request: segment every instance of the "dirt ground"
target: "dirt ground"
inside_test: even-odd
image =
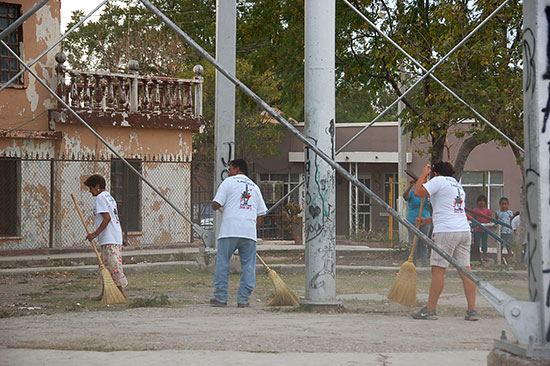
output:
[[[411,310],[390,302],[385,297],[395,278],[395,273],[380,271],[337,274],[337,295],[344,306],[339,312],[327,313],[308,312],[299,307],[272,308],[264,306],[274,293],[271,281],[263,274],[259,274],[257,287],[251,299],[251,308],[236,308],[235,296],[239,275],[232,275],[230,285],[231,297],[227,308],[212,308],[208,304],[212,289],[210,273],[183,268],[169,273],[129,273],[128,278],[131,285],[127,290],[129,302],[123,305],[104,306],[87,298],[99,292],[95,275],[70,272],[54,272],[4,276],[0,278],[0,293],[2,304],[0,312],[0,344],[2,348],[111,351],[136,350],[213,350],[269,353],[292,352],[417,352],[490,350],[503,329],[512,338],[507,322],[479,295],[478,300],[479,322],[464,322],[465,301],[460,281],[454,270],[448,272],[446,286],[438,309],[439,321],[417,321],[410,317]],[[527,280],[524,272],[486,272],[478,275],[517,298],[527,299]],[[426,303],[430,273],[419,268],[417,284],[418,307]],[[284,281],[299,297],[304,294],[304,274],[280,274]]]

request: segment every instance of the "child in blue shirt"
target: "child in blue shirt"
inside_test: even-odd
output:
[[[511,221],[513,217],[513,212],[509,208],[509,201],[507,197],[501,197],[499,201],[500,210],[495,211],[495,217],[499,220],[511,225]],[[513,231],[510,227],[500,226],[500,233],[501,233],[500,237],[505,241],[509,257],[512,253],[511,246],[510,244],[513,238]]]

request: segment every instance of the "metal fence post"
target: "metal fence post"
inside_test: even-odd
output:
[[[49,215],[50,213],[49,220],[49,248],[53,248],[54,226],[54,220],[55,214],[54,210],[55,200],[54,194],[55,194],[54,188],[55,178],[55,161],[53,157],[50,160],[50,210]]]

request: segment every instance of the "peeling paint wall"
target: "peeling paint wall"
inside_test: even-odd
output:
[[[155,129],[119,128],[98,127],[93,129],[99,134],[121,154],[125,157],[146,156],[164,157],[165,160],[192,161],[192,133],[188,131]],[[84,126],[58,124],[56,128],[64,133],[64,140],[59,150],[60,155],[71,156],[81,154],[92,154],[96,156],[112,156],[112,152]]]
[[[21,238],[0,239],[0,249],[34,249],[47,247],[49,241],[50,161],[22,161],[19,192],[21,198],[19,210]],[[23,85],[11,85],[3,91],[0,100],[0,130],[22,130],[35,132],[48,131],[48,109],[54,105],[52,95],[27,71],[23,76]],[[28,65],[60,37],[60,0],[50,0],[46,5],[24,22],[21,56]],[[42,156],[54,156],[57,143],[54,139],[35,138],[0,138],[0,154],[11,156],[37,155]],[[31,69],[51,86],[56,84],[54,72],[55,63],[54,54],[60,51],[60,46],[56,46],[36,64]],[[35,0],[11,0],[10,3],[21,4],[21,15],[35,5]]]
[[[90,230],[95,230],[93,214],[94,197],[89,192],[83,183],[89,175],[96,173],[102,175],[106,179],[107,185],[106,189],[110,191],[110,164],[103,162],[60,162],[56,165],[55,190],[55,203],[54,240],[53,240],[55,248],[68,248],[89,247],[90,244],[85,240],[86,234],[84,227],[77,212],[70,194],[74,194]]]
[[[55,156],[57,142],[53,140],[39,139],[28,139],[0,138],[0,154],[12,156],[24,156],[31,153],[36,156],[37,152],[40,156]]]
[[[94,199],[82,183],[88,176],[95,173],[102,174],[107,182],[106,190],[110,191],[110,161],[113,153],[87,128],[79,124],[49,123],[49,110],[57,108],[57,102],[42,85],[29,74],[25,72],[22,85],[10,87],[3,91],[0,100],[0,130],[24,130],[21,135],[7,134],[0,138],[0,156],[64,157],[65,159],[80,158],[90,155],[108,160],[103,162],[83,161],[55,161],[53,197],[54,205],[53,248],[75,248],[90,247],[85,240],[85,231],[71,199],[71,193],[75,195],[90,228],[94,227],[92,213]],[[191,191],[191,171],[189,162],[192,158],[192,134],[191,130],[126,127],[106,127],[102,124],[91,127],[126,158],[151,159],[183,162],[162,164],[143,162],[142,172],[182,211],[190,217]],[[49,244],[50,222],[50,161],[22,160],[21,164],[20,209],[21,223],[20,227],[21,237],[17,238],[0,239],[0,249],[30,249],[47,248]],[[190,225],[145,184],[142,184],[142,233],[134,235],[129,239],[134,243],[145,244],[156,244],[172,242],[188,242],[191,235]],[[23,24],[23,58],[28,64],[60,37],[60,0],[51,0]],[[55,54],[61,50],[59,46],[52,50],[32,68],[52,89],[56,90]],[[22,15],[35,4],[34,0],[9,1],[22,4]],[[63,137],[47,135],[52,129],[61,133]]]
[[[15,238],[4,238],[0,239],[0,250],[17,249],[34,249],[47,248],[49,243],[50,201],[50,161],[22,161],[20,166],[21,180],[20,192],[19,193],[21,198],[19,211],[20,221],[20,236]]]
[[[94,230],[93,206],[95,200],[83,183],[89,175],[96,173],[104,176],[107,183],[106,190],[111,191],[111,161],[54,161],[54,186],[50,188],[50,171],[52,162],[48,160],[26,160],[22,159],[20,173],[21,178],[19,215],[21,236],[9,238],[0,238],[0,250],[23,250],[48,248],[50,244],[50,194],[53,189],[53,235],[51,243],[54,249],[89,248],[90,244],[85,239],[86,233],[71,197],[74,194],[90,230]],[[189,242],[192,227],[183,218],[146,184],[141,184],[141,232],[129,232],[129,240],[132,245],[157,245]],[[191,164],[187,162],[155,162],[142,163],[142,170],[147,179],[175,204],[186,216],[190,217],[191,188],[189,183],[191,176]]]
[[[142,189],[142,236],[131,236],[131,241],[139,244],[152,243],[157,244],[175,242],[189,242],[191,231],[190,225],[158,195],[149,187],[143,184]],[[190,164],[156,163],[144,163],[144,173],[148,180],[177,207],[190,218],[191,189],[190,185],[191,173]]]
[[[22,128],[26,130],[48,130],[48,120],[47,109],[54,106],[54,99],[50,94],[33,76],[26,72],[23,78],[24,82],[23,86],[9,87],[3,91],[0,101],[0,128],[5,129],[15,128],[27,122]],[[23,39],[22,56],[27,64],[36,58],[44,50],[55,42],[60,36],[60,0],[51,0],[37,12],[23,23]],[[51,86],[56,84],[54,69],[56,64],[53,56],[62,49],[58,45],[31,68],[39,77],[44,79]],[[23,14],[35,4],[34,0],[11,1],[9,3],[22,4],[21,13]]]

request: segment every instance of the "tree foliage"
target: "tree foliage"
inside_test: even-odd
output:
[[[520,0],[512,0],[434,71],[434,75],[518,144],[522,145],[521,36],[522,5]],[[112,71],[123,70],[129,59],[137,59],[148,73],[175,76],[189,76],[193,65],[201,62],[205,67],[205,116],[211,125],[213,118],[214,70],[198,57],[178,36],[135,0],[123,0],[108,5],[99,20],[88,23],[72,35],[64,45],[72,65],[79,68],[101,68]],[[301,121],[304,115],[304,0],[237,0],[237,76],[269,103]],[[388,106],[394,99],[421,77],[423,71],[380,35],[343,2],[336,0],[336,114],[338,122],[369,121]],[[426,69],[430,69],[500,4],[498,0],[467,0],[457,1],[435,0],[352,0],[353,4]],[[456,163],[463,166],[469,153],[478,145],[490,141],[508,145],[504,139],[432,79],[426,77],[403,100],[406,106],[401,116],[412,139],[428,137],[430,143],[424,152],[431,154],[432,162],[446,160],[447,138],[452,132],[463,141]],[[215,0],[153,0],[157,6],[212,55],[215,49]],[[259,157],[273,145],[261,142],[281,136],[267,128],[259,109],[247,97],[237,94],[237,119],[238,153]],[[393,107],[382,120],[395,119],[398,111]],[[207,134],[197,139],[197,143],[205,144],[211,136]],[[76,13],[72,19],[75,23],[83,14]],[[214,130],[210,124],[205,130]],[[464,120],[474,121],[463,125]]]
[[[444,83],[492,123],[519,144],[523,143],[521,114],[522,106],[521,77],[521,1],[514,0],[506,6],[459,49],[437,68],[434,74]],[[354,5],[413,57],[429,70],[502,2],[493,0],[459,1],[424,0],[420,1],[386,1],[354,0]],[[412,139],[429,136],[431,143],[429,150],[433,162],[443,160],[447,135],[453,131],[460,137],[470,136],[469,148],[461,149],[461,153],[467,154],[479,144],[494,140],[507,144],[503,138],[482,121],[471,111],[433,80],[427,78],[403,99],[407,107],[402,116]],[[370,89],[391,89],[396,97],[421,76],[422,70],[414,64],[361,19],[343,15],[347,20],[337,36],[347,41],[340,44],[338,50],[341,72],[349,81],[363,85]],[[466,119],[474,120],[468,128],[454,129]],[[348,13],[347,5],[339,5],[339,14]],[[404,87],[398,88],[402,73],[405,77]]]

